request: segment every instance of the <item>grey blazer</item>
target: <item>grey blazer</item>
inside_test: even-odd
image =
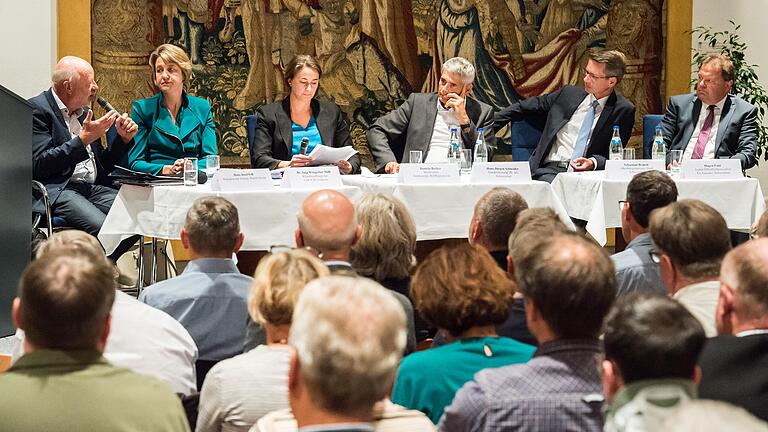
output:
[[[422,150],[425,158],[428,153],[437,113],[437,93],[412,93],[403,104],[391,112],[375,121],[367,131],[367,140],[374,162],[376,171],[382,171],[387,162],[398,161],[392,148],[400,144],[404,146],[401,155],[413,150]],[[470,97],[466,97],[466,109],[470,122],[470,127],[467,131],[461,130],[461,138],[463,142],[463,148],[473,149],[477,136],[477,127],[483,127],[485,139],[491,151],[495,148],[495,138],[493,130],[493,107]]]
[[[757,127],[757,108],[737,96],[730,94],[727,98],[722,110],[717,132],[715,158],[739,158],[743,171],[756,165]],[[662,127],[664,139],[668,150],[685,150],[695,129],[703,104],[694,93],[671,97],[665,114],[662,120]]]

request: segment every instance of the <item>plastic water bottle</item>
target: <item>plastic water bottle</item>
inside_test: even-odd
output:
[[[460,164],[460,156],[461,158],[460,149],[460,142],[458,136],[458,128],[454,127],[451,127],[450,132],[450,140],[447,159],[449,163],[453,163]]]
[[[610,142],[609,157],[610,160],[623,160],[623,147],[619,131],[619,126],[614,124],[612,137]]]
[[[483,128],[477,128],[477,138],[474,150],[474,163],[482,162],[483,163],[488,162],[488,147],[485,141],[483,133]]]
[[[655,129],[655,133],[652,145],[652,150],[651,154],[653,159],[666,159],[666,153],[665,144],[663,138],[661,125],[657,125]]]

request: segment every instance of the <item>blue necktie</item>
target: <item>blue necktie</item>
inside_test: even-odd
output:
[[[572,156],[571,155],[571,160],[584,156],[590,133],[595,118],[596,110],[599,105],[598,101],[594,100],[590,105],[591,109],[589,109],[582,123]],[[573,169],[569,162],[567,171],[572,173]]]

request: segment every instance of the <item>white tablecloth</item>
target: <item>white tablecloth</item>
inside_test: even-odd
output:
[[[383,176],[372,178],[357,176],[343,176],[343,184],[358,187],[365,193],[385,192],[393,195],[404,202],[413,216],[417,227],[417,239],[422,240],[430,240],[448,238],[465,238],[468,234],[468,229],[475,203],[484,193],[497,186],[507,187],[519,193],[528,203],[530,207],[552,207],[565,223],[572,227],[571,221],[564,207],[553,193],[551,186],[545,182],[534,181],[517,184],[475,184],[469,183],[468,177],[462,176],[462,183],[457,185],[407,185],[397,183],[395,176]]]
[[[246,192],[213,192],[208,184],[193,187],[175,186],[142,187],[126,185],[121,188],[99,234],[99,239],[110,254],[122,239],[134,234],[177,240],[189,206],[196,199],[203,196],[221,196],[231,201],[238,207],[242,230],[245,236],[244,250],[266,250],[273,244],[295,245],[293,232],[297,226],[296,214],[304,200],[313,190],[294,190],[277,187],[270,191]],[[395,178],[387,176],[368,178],[356,176],[342,176],[344,186],[338,190],[354,201],[364,193],[387,192],[402,200],[410,210],[416,222],[418,240],[427,240],[466,237],[474,205],[480,196],[498,184],[471,184],[462,176],[463,183],[458,185],[404,185],[396,183]],[[550,185],[544,182],[533,181],[528,183],[503,185],[520,193],[531,207],[552,207],[568,225],[572,224],[565,208],[556,197]]]
[[[605,180],[603,171],[575,173],[561,173],[553,180],[552,187],[553,191],[565,207],[568,213],[572,217],[588,221],[586,229],[601,245],[606,243],[606,228],[621,227],[621,217],[618,201],[626,199],[626,190],[629,180]],[[765,209],[763,194],[757,178],[743,178],[731,180],[697,180],[675,179],[680,199],[693,198],[698,199],[710,205],[722,214],[730,229],[744,231],[749,230],[753,222],[757,220]]]

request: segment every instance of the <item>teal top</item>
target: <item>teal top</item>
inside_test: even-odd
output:
[[[168,110],[164,105],[163,94],[159,92],[150,98],[134,101],[132,108],[131,117],[137,124],[138,130],[134,139],[134,144],[128,152],[129,169],[159,175],[165,165],[171,165],[178,159],[186,157],[198,157],[198,169],[203,170],[206,164],[205,156],[217,154],[216,135],[210,104],[207,100],[182,93],[182,105],[174,123]]]
[[[308,138],[308,145],[306,154],[309,154],[317,145],[323,142],[316,124],[314,116],[311,116],[306,128],[292,121],[292,151],[291,156],[300,154],[300,145],[301,141],[304,137]]]
[[[506,337],[465,338],[436,348],[411,354],[403,359],[400,365],[391,398],[394,403],[421,411],[437,424],[446,406],[450,405],[456,392],[480,370],[527,362],[533,355],[536,348]]]

